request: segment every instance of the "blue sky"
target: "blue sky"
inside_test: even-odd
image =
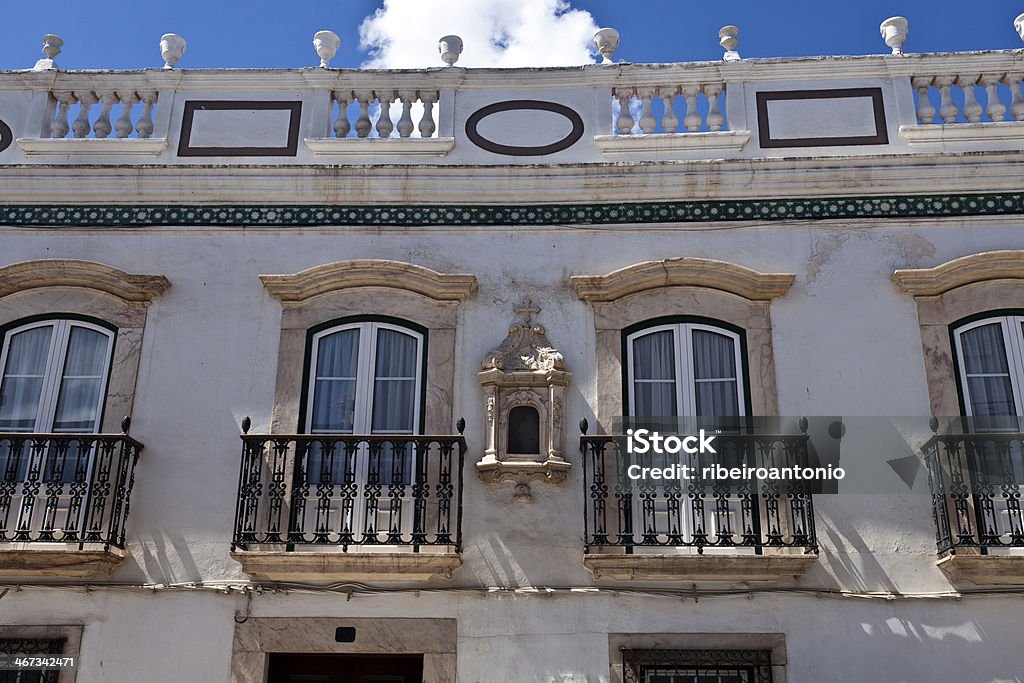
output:
[[[1024,0],[982,0],[978,2],[863,0],[840,2],[829,0],[752,1],[664,0],[636,3],[606,0],[578,0],[570,4],[573,22],[556,20],[555,0],[389,0],[388,16],[377,23],[377,39],[392,46],[378,55],[378,66],[440,66],[434,45],[442,26],[461,24],[466,47],[462,65],[473,66],[471,54],[480,64],[551,64],[574,60],[591,25],[616,27],[623,38],[615,61],[660,62],[717,59],[723,54],[716,41],[719,26],[735,23],[741,29],[739,52],[745,57],[886,53],[877,27],[884,18],[899,14],[911,21],[907,52],[1024,48],[1011,23],[1024,9]],[[334,29],[342,38],[342,47],[331,65],[352,68],[368,63],[372,55],[360,46],[360,24],[383,5],[384,0],[327,0],[304,2],[177,0],[137,3],[97,3],[51,0],[33,3],[7,2],[0,32],[0,69],[29,68],[40,56],[41,36],[48,31],[60,35],[66,43],[58,62],[64,69],[126,69],[160,66],[157,44],[162,32],[180,32],[189,42],[181,67],[301,67],[318,63],[310,43],[312,34],[319,29]],[[505,32],[505,41],[523,41],[527,32],[533,39],[510,61],[499,62],[493,47],[484,58],[482,45],[491,39],[488,31]],[[531,29],[522,29],[517,5],[532,5]],[[579,48],[567,51],[567,43]]]

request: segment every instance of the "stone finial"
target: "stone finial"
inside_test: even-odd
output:
[[[313,45],[316,52],[320,59],[320,68],[328,68],[331,60],[335,55],[341,44],[340,38],[335,32],[328,30],[322,30],[315,33],[313,37]]]
[[[896,16],[887,19],[880,24],[880,32],[887,46],[892,48],[892,55],[903,55],[903,45],[907,39],[908,31],[908,21],[905,17]]]
[[[1024,40],[1024,12],[1015,18],[1014,23],[1015,28],[1022,40]]]
[[[51,70],[56,70],[59,68],[54,60],[61,53],[61,49],[64,43],[62,39],[58,36],[53,34],[47,34],[43,36],[43,46],[41,51],[46,58],[38,60],[33,68],[34,71]]]
[[[161,56],[165,62],[163,69],[172,69],[179,62],[185,51],[187,43],[183,37],[172,33],[168,33],[161,36],[160,44]]]
[[[454,65],[458,60],[463,50],[463,41],[458,35],[446,35],[439,39],[438,47],[441,60],[449,67]]]
[[[594,42],[598,50],[602,57],[602,64],[611,64],[613,56],[619,45],[620,38],[618,31],[612,28],[601,28],[594,34]]]
[[[727,62],[740,61],[740,56],[736,49],[739,42],[738,38],[739,32],[738,27],[731,25],[723,26],[719,31],[720,45],[726,51],[722,59]]]

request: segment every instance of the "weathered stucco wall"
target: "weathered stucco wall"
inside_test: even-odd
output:
[[[54,257],[99,261],[130,272],[162,274],[173,284],[149,309],[134,401],[132,434],[146,445],[138,470],[129,525],[129,557],[113,576],[114,581],[158,584],[243,580],[239,565],[228,556],[240,456],[239,421],[249,414],[255,433],[271,428],[282,307],[262,287],[258,274],[290,273],[331,261],[361,258],[404,260],[443,272],[476,274],[480,290],[460,306],[455,352],[454,415],[465,417],[471,463],[482,451],[483,396],[476,377],[481,358],[503,338],[515,304],[528,295],[543,308],[538,317],[572,373],[565,422],[594,417],[596,390],[594,328],[591,311],[569,288],[570,275],[600,275],[637,262],[687,256],[723,259],[764,272],[795,273],[793,288],[770,305],[778,402],[781,415],[929,416],[929,399],[915,303],[889,280],[895,268],[926,267],[980,251],[1024,248],[1018,224],[1002,218],[637,225],[592,229],[582,226],[457,228],[435,227],[0,229],[0,264]],[[251,599],[252,616],[423,617],[458,618],[458,668],[460,681],[607,681],[609,674],[608,633],[698,632],[785,633],[789,681],[1015,681],[1021,672],[1013,634],[1019,632],[1015,598],[997,596],[891,602],[815,596],[814,589],[932,594],[952,590],[948,578],[935,567],[935,533],[928,498],[918,493],[820,496],[815,501],[821,560],[794,586],[805,592],[690,599],[614,593],[615,582],[601,582],[601,593],[486,594],[473,588],[584,587],[596,585],[582,563],[583,492],[578,465],[563,487],[534,483],[532,504],[513,502],[510,485],[485,487],[468,466],[464,496],[465,563],[451,581],[429,584],[437,590],[393,595],[257,595]],[[247,597],[233,594],[26,588],[0,598],[0,623],[85,623],[80,681],[186,681],[224,681],[228,676],[235,611],[246,612]],[[579,464],[573,428],[563,445],[570,461]]]

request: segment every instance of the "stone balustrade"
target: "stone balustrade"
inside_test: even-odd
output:
[[[911,81],[915,94],[917,120],[919,124],[945,124],[1016,121],[1024,121],[1024,94],[1021,89],[1021,83],[1024,78],[1024,65],[1020,65],[1020,70],[992,73],[944,73],[936,75],[929,72],[912,76]]]
[[[1024,51],[775,59],[666,64],[597,64],[580,67],[528,69],[464,69],[457,67],[411,70],[305,69],[151,69],[139,71],[45,71],[0,72],[0,165],[59,157],[62,163],[102,163],[129,155],[148,156],[168,164],[203,163],[203,158],[242,158],[261,165],[311,164],[326,161],[365,163],[385,157],[389,163],[416,163],[426,156],[445,164],[591,163],[606,160],[709,160],[1017,150],[1024,141]]]
[[[661,85],[642,85],[616,84],[612,91],[613,101],[614,130],[617,135],[667,133],[692,133],[702,131],[719,131],[727,129],[726,120],[721,103],[725,90],[725,83],[718,79],[705,82],[686,82]]]
[[[434,109],[439,97],[437,89],[398,89],[385,87],[370,89],[340,89],[332,91],[333,113],[332,131],[335,138],[343,139],[353,137],[364,139],[373,137],[386,139],[391,137],[408,138],[415,136],[423,138],[435,137],[437,130]]]
[[[113,90],[55,90],[50,93],[53,101],[54,113],[53,118],[48,120],[47,138],[64,138],[72,135],[75,139],[92,137],[102,139],[110,137],[123,138],[135,137],[143,139],[151,138],[154,130],[153,116],[158,97],[157,91]]]

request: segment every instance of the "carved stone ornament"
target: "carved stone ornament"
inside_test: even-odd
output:
[[[485,394],[484,428],[486,444],[483,458],[476,466],[481,479],[488,484],[510,481],[515,483],[514,498],[523,502],[532,499],[529,482],[538,481],[559,484],[564,483],[570,464],[562,457],[564,396],[571,374],[565,371],[564,359],[547,338],[543,327],[532,322],[532,317],[541,310],[527,299],[513,310],[522,319],[510,326],[508,336],[485,357],[478,377]]]

